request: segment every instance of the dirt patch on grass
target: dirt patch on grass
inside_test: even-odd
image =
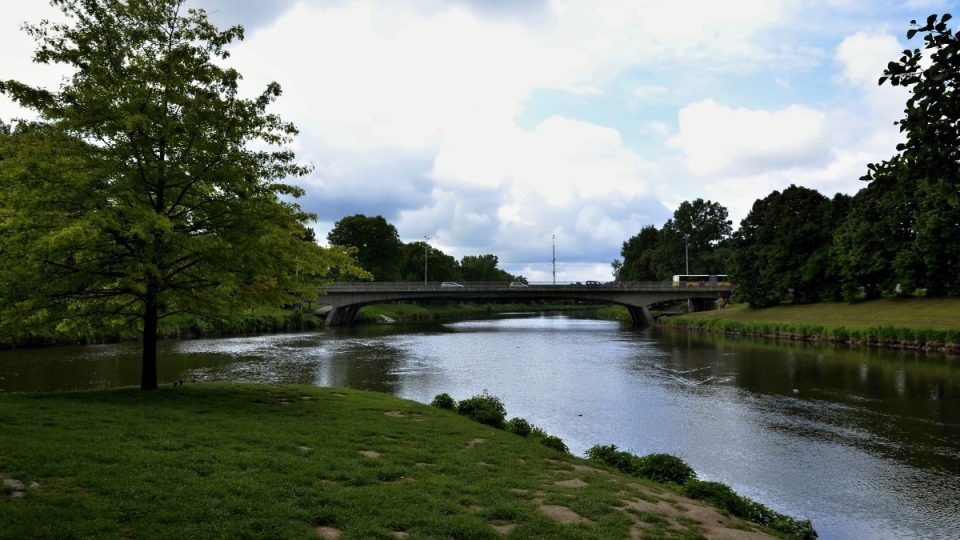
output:
[[[325,526],[321,526],[316,529],[318,536],[327,540],[339,540],[342,536],[342,531],[336,528],[332,527]]]
[[[574,488],[582,488],[588,486],[589,484],[583,480],[579,478],[573,478],[571,479],[558,481],[554,482],[554,484],[561,487]]]
[[[466,446],[466,449],[471,449],[479,445],[480,444],[487,442],[487,439],[480,438],[476,438],[469,441]]]
[[[491,524],[494,530],[499,534],[504,536],[508,535],[516,528],[516,524],[502,524],[504,525]]]
[[[396,410],[392,410],[385,413],[384,414],[389,417],[401,418],[406,416],[403,412]]]
[[[563,524],[582,523],[592,523],[591,521],[581,516],[568,507],[557,505],[550,505],[541,503],[537,505],[538,511],[556,521]]]
[[[679,497],[653,502],[642,500],[625,500],[623,509],[635,522],[631,532],[632,537],[637,531],[641,531],[649,525],[643,523],[644,517],[651,514],[662,517],[668,524],[668,529],[679,531],[694,529],[707,538],[730,540],[755,540],[775,538],[757,530],[745,530],[743,521],[736,518],[723,515],[719,510],[692,500]]]
[[[381,457],[383,455],[379,452],[370,450],[360,450],[359,453],[364,456],[373,459]]]
[[[298,445],[297,447],[299,451],[303,453],[307,453],[312,452],[313,448],[307,445]]]

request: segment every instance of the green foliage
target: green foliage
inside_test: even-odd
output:
[[[63,0],[54,3],[64,12],[65,23],[43,22],[26,30],[37,42],[36,63],[63,63],[76,71],[54,92],[9,80],[0,82],[0,91],[19,104],[37,112],[42,121],[18,124],[11,134],[0,137],[0,322],[0,334],[26,331],[81,333],[107,328],[142,331],[143,341],[142,389],[156,389],[156,332],[161,319],[183,313],[217,318],[260,305],[290,305],[311,293],[320,278],[337,266],[344,273],[358,273],[346,250],[326,250],[311,241],[306,223],[315,218],[288,200],[302,195],[301,189],[281,181],[307,173],[289,148],[297,129],[266,109],[282,92],[276,83],[269,84],[260,95],[248,100],[238,95],[239,72],[224,66],[230,43],[244,35],[240,26],[221,31],[209,23],[203,10],[182,10],[178,0],[106,1]]]
[[[646,226],[635,236],[624,242],[621,252],[622,259],[613,262],[615,276],[620,281],[643,280],[669,280],[673,275],[686,273],[687,259],[689,259],[689,274],[726,274],[726,260],[729,252],[725,244],[731,233],[731,222],[728,218],[727,209],[718,203],[697,199],[683,202],[659,231],[654,226]]]
[[[905,142],[897,145],[898,154],[886,162],[869,165],[870,172],[863,179],[871,180],[878,176],[893,175],[911,187],[921,184],[929,186],[953,207],[960,206],[960,109],[957,105],[956,93],[960,84],[960,37],[946,26],[952,17],[949,13],[939,17],[933,13],[921,24],[911,20],[912,28],[906,32],[908,41],[920,33],[923,37],[924,48],[905,49],[898,61],[890,62],[879,80],[880,86],[888,81],[893,85],[908,88],[910,96],[906,102],[905,115],[898,123],[906,138]]]
[[[684,485],[681,491],[682,494],[693,499],[707,501],[721,509],[741,517],[748,517],[750,506],[745,498],[741,497],[728,486],[720,482],[693,480]]]
[[[516,417],[510,419],[506,424],[506,430],[511,433],[518,435],[522,437],[527,437],[531,434],[533,426],[526,420],[522,418]]]
[[[380,281],[398,281],[400,274],[398,263],[400,259],[402,245],[396,228],[382,216],[369,217],[361,214],[340,218],[326,236],[330,245],[355,248],[357,260],[362,267],[373,275],[373,279]]]
[[[448,393],[442,393],[435,396],[431,402],[431,405],[440,409],[453,410],[456,408],[456,402]]]
[[[638,462],[640,458],[629,452],[618,450],[616,445],[595,445],[587,450],[586,454],[589,459],[603,463],[625,473],[636,476],[639,468]]]
[[[424,281],[424,256],[426,250],[428,277],[429,281],[453,281],[458,282],[464,280],[460,269],[459,262],[452,256],[446,254],[440,250],[430,246],[426,242],[421,241],[404,244],[401,248],[400,275],[401,281],[413,282]]]
[[[587,450],[586,454],[589,459],[603,463],[631,475],[662,483],[671,483],[682,485],[697,478],[695,471],[681,459],[673,455],[657,453],[639,457],[629,452],[618,450],[616,445],[596,445]]]
[[[569,453],[569,449],[562,439],[557,436],[549,434],[542,429],[536,426],[531,426],[529,438],[537,441],[544,446],[558,451],[564,453]]]
[[[526,282],[526,279],[521,276],[515,276],[503,270],[498,268],[498,256],[491,254],[484,254],[482,255],[468,255],[463,257],[460,262],[461,272],[465,281],[494,281],[511,282],[515,281]]]
[[[669,454],[655,453],[639,458],[636,475],[651,480],[663,483],[672,483],[683,485],[689,481],[696,479],[696,472],[680,458]]]
[[[736,284],[736,299],[756,307],[764,307],[787,301],[798,303],[812,302],[833,294],[835,278],[831,275],[830,252],[833,242],[833,233],[838,217],[832,207],[832,202],[815,190],[792,185],[782,192],[775,191],[763,199],[758,199],[734,236],[730,269],[731,278]]]
[[[640,232],[623,243],[620,253],[623,259],[614,261],[614,275],[616,280],[625,282],[638,281],[654,281],[658,279],[653,266],[653,255],[659,243],[659,231],[654,225],[647,225],[642,228]]]
[[[753,522],[790,535],[801,540],[815,540],[818,536],[810,520],[799,520],[774,511],[769,508],[746,497],[739,495],[728,486],[719,482],[692,480],[683,486],[681,493],[693,499],[706,501],[738,517],[745,518]]]
[[[506,413],[505,407],[501,400],[495,396],[491,395],[484,391],[481,395],[477,395],[460,401],[457,406],[457,412],[461,415],[471,418],[481,423],[502,429],[505,423]]]

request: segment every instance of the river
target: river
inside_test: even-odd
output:
[[[811,519],[822,538],[957,538],[960,521],[960,359],[914,353],[770,343],[651,330],[636,332],[614,322],[537,314],[505,314],[497,318],[436,324],[358,327],[309,333],[161,342],[160,381],[248,381],[339,386],[386,392],[425,403],[444,391],[459,399],[486,391],[503,399],[510,416],[520,416],[562,438],[578,456],[593,444],[613,444],[638,454],[665,452],[680,456],[693,466],[701,478],[725,482],[741,493],[794,517]],[[138,384],[138,345],[115,344],[0,352],[0,391],[44,391]]]

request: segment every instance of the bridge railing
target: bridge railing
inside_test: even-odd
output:
[[[546,291],[557,291],[569,290],[581,291],[604,290],[647,291],[675,290],[673,281],[646,281],[644,282],[618,282],[587,284],[580,283],[564,284],[542,284],[538,283],[523,285],[507,282],[430,282],[426,283],[420,282],[337,282],[325,285],[320,288],[328,292],[401,292],[441,291],[445,292],[507,290],[519,292],[527,290]],[[708,290],[729,290],[730,286],[719,284],[715,286],[687,287],[691,289]]]

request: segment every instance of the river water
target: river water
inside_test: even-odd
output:
[[[650,330],[636,332],[613,322],[546,315],[508,314],[497,318],[440,324],[333,329],[312,333],[162,342],[160,354],[160,381],[249,381],[339,386],[386,392],[425,403],[444,391],[458,400],[486,391],[503,399],[510,416],[520,416],[562,438],[578,456],[593,444],[613,444],[638,454],[665,452],[681,456],[705,479],[721,481],[776,510],[813,521],[822,538],[957,538],[960,533],[960,359],[922,354],[778,344]],[[0,391],[42,391],[138,384],[138,345],[116,344],[0,352]]]

